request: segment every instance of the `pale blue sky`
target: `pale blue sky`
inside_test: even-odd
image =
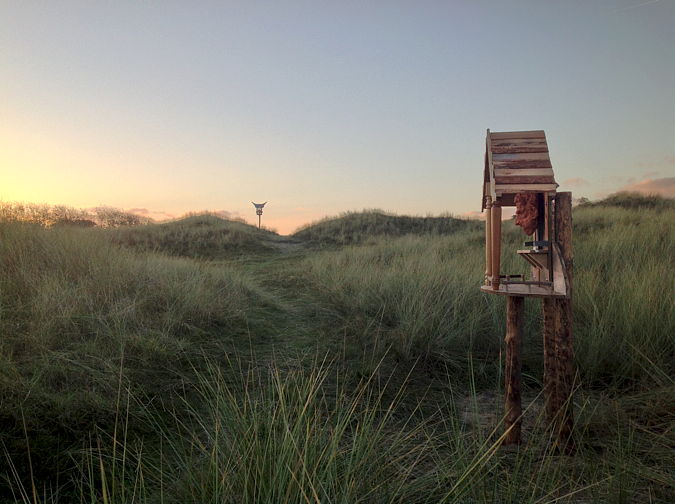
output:
[[[0,2],[0,198],[88,206],[103,204],[177,214],[189,210],[227,210],[253,221],[256,215],[250,201],[270,200],[262,220],[283,232],[321,216],[347,210],[376,207],[401,213],[465,213],[479,208],[485,130],[545,129],[557,181],[577,196],[595,197],[649,179],[645,186],[667,187],[675,173],[675,0],[536,1],[208,2]]]

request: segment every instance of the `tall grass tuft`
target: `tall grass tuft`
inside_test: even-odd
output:
[[[242,372],[240,380],[229,383],[217,368],[212,368],[209,374],[203,375],[198,387],[203,408],[193,409],[185,424],[197,426],[183,442],[179,439],[170,445],[179,462],[182,477],[176,481],[174,490],[182,502],[227,503],[404,502],[413,498],[419,487],[415,481],[420,472],[421,457],[429,448],[425,421],[396,417],[397,405],[401,399],[402,389],[389,401],[383,399],[383,392],[367,379],[351,389],[340,383],[337,387],[324,388],[324,384],[334,370],[324,363],[318,362],[308,371],[301,369],[282,369],[276,366]]]
[[[478,352],[496,355],[503,332],[503,301],[479,292],[484,270],[483,238],[481,232],[467,231],[447,236],[411,236],[380,240],[367,246],[351,246],[341,250],[318,253],[306,258],[302,266],[306,278],[326,303],[338,309],[342,319],[340,323],[370,348],[384,342],[383,348],[393,345],[395,352],[403,358],[448,361]],[[574,213],[574,276],[575,343],[580,372],[586,380],[599,383],[648,377],[650,367],[672,370],[675,354],[675,341],[670,335],[675,324],[675,308],[670,291],[673,284],[672,260],[675,254],[675,211],[592,208],[577,208]],[[539,338],[533,336],[540,333],[540,310],[538,301],[530,300],[526,315],[529,356],[526,360],[528,371],[538,375],[541,366]],[[502,271],[510,273],[527,273],[527,265],[514,254],[526,238],[511,222],[505,222]],[[378,329],[364,331],[364,327]]]
[[[173,389],[180,386],[185,371],[190,369],[189,361],[202,347],[219,348],[239,337],[246,338],[246,321],[249,302],[262,299],[258,288],[242,274],[225,267],[216,268],[182,259],[136,253],[111,245],[107,238],[94,230],[57,228],[49,229],[17,223],[2,223],[0,227],[0,395],[0,422],[3,442],[10,454],[26,453],[26,429],[30,438],[36,472],[51,470],[65,461],[63,454],[95,426],[111,425],[120,366],[124,355],[123,377],[134,389],[150,396],[170,397]],[[16,458],[15,462],[24,475],[29,460]],[[221,336],[217,339],[210,337],[215,331]],[[24,430],[22,414],[27,421]]]
[[[25,503],[179,503],[183,504],[408,503],[441,504],[475,502],[501,502],[525,504],[596,502],[638,502],[645,497],[654,502],[667,502],[672,475],[666,467],[674,460],[667,435],[636,419],[628,420],[620,414],[628,406],[583,395],[577,408],[579,453],[571,459],[550,451],[540,402],[536,397],[527,403],[527,435],[524,446],[512,449],[500,448],[502,424],[494,414],[494,398],[475,393],[466,396],[446,395],[434,413],[422,415],[419,405],[427,399],[421,393],[410,399],[408,385],[393,386],[376,371],[355,385],[342,381],[339,368],[318,359],[307,369],[257,362],[247,366],[232,361],[227,365],[210,363],[198,375],[198,380],[185,390],[184,407],[173,408],[168,415],[151,414],[145,420],[159,439],[151,444],[128,434],[130,405],[135,399],[124,389],[117,398],[115,429],[90,436],[83,450],[71,452],[79,470],[71,473],[77,491],[61,495],[57,488],[44,488],[21,479],[10,457],[15,499]]]

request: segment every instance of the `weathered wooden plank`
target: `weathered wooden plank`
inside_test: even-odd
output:
[[[564,297],[564,296],[556,294],[551,287],[523,284],[501,284],[498,289],[494,290],[492,286],[481,286],[481,291],[487,293],[499,295],[512,296],[539,297],[546,298],[555,298]]]
[[[545,138],[541,137],[536,137],[534,138],[514,138],[492,139],[491,145],[496,146],[546,146],[547,142]]]
[[[492,144],[493,154],[517,154],[540,153],[548,153],[548,147],[545,142],[540,143],[525,143],[511,144],[513,143],[505,144]]]
[[[509,135],[498,137],[491,137],[492,143],[495,145],[503,145],[512,144],[510,145],[523,144],[525,145],[530,144],[537,144],[541,143],[546,144],[547,141],[544,133],[543,132],[539,135],[535,136],[529,136]]]
[[[521,396],[522,340],[524,317],[524,297],[514,296],[508,296],[507,301],[506,328],[505,342],[506,346],[505,359],[505,379],[504,383],[505,395],[505,426],[506,432],[504,437],[503,444],[517,444],[521,443],[522,401]]]
[[[563,262],[559,245],[554,241],[551,248],[551,260],[552,266],[553,286],[555,291],[562,294],[569,295],[571,294],[570,287],[567,277],[567,270]]]
[[[536,159],[534,160],[513,160],[493,161],[493,168],[552,168],[550,160],[540,159]]]
[[[495,177],[504,176],[549,176],[553,177],[555,172],[550,168],[531,169],[527,168],[496,168],[494,172]]]
[[[555,183],[554,176],[502,176],[502,177],[495,175],[495,183],[500,185],[513,184],[519,185],[524,184],[551,184]]]
[[[493,151],[493,155],[492,157],[493,163],[499,162],[512,161],[529,161],[533,160],[550,161],[549,154],[546,152],[528,153],[500,153],[498,154]]]
[[[545,132],[542,130],[532,130],[530,131],[525,131],[503,132],[490,132],[491,138],[495,140],[500,139],[525,138],[545,138]]]
[[[493,154],[518,153],[539,153],[548,152],[548,147],[544,144],[537,144],[533,145],[513,145],[493,146],[492,149]]]
[[[523,184],[503,185],[499,185],[495,184],[495,191],[499,196],[503,193],[531,192],[542,192],[555,191],[557,187],[557,184]]]
[[[501,161],[494,163],[492,168],[496,169],[525,170],[530,170],[528,169],[536,170],[549,168],[552,169],[551,162],[543,159],[536,159],[532,161]]]

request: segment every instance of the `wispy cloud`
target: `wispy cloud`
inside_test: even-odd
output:
[[[590,184],[588,180],[584,178],[580,177],[573,177],[575,178],[570,178],[565,180],[562,182],[562,186],[573,188],[577,188],[589,185]]]
[[[647,171],[649,172],[645,172],[642,177],[644,179],[651,179],[659,175],[661,173],[658,171]]]
[[[132,208],[126,209],[127,212],[144,217],[150,218],[156,220],[161,220],[172,219],[176,217],[174,214],[161,210],[154,210],[146,208],[139,208]]]
[[[629,182],[626,177],[617,175],[607,175],[601,178],[601,185],[610,185],[625,184]]]
[[[630,5],[629,5],[615,9],[614,12],[618,12],[630,10],[642,7],[659,2],[661,0],[647,0],[636,4]]]
[[[233,220],[241,219],[243,218],[241,214],[237,212],[228,211],[228,210],[221,209],[219,210],[214,210],[210,212],[224,219]]]
[[[143,216],[147,216],[150,212],[147,208],[131,208],[127,210],[127,211],[134,214]]]
[[[460,213],[460,217],[471,219],[485,220],[485,214],[484,212],[474,211],[468,211],[461,214]]]
[[[658,194],[667,197],[675,197],[675,177],[663,177],[665,178],[652,179],[648,179],[628,184],[620,188],[619,191],[626,191],[637,192],[645,194]]]

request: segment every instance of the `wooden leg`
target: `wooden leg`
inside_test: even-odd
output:
[[[547,420],[550,425],[555,417],[558,410],[559,402],[557,396],[556,378],[558,373],[556,367],[557,361],[555,315],[555,307],[553,298],[542,298],[543,339],[544,367],[543,379],[545,408]]]
[[[551,428],[556,449],[568,453],[574,452],[573,429],[573,412],[574,362],[572,323],[572,286],[573,264],[571,232],[572,221],[571,200],[571,193],[560,192],[555,196],[555,225],[553,238],[560,248],[566,272],[570,295],[568,298],[543,298],[544,346],[544,384],[546,417]]]
[[[501,222],[502,210],[500,202],[493,202],[491,213],[491,225],[492,235],[491,240],[492,244],[491,248],[492,256],[492,284],[493,290],[498,290],[500,282],[500,267],[501,245]]]
[[[485,250],[486,252],[486,263],[485,284],[489,286],[492,279],[492,242],[491,238],[492,234],[491,224],[492,220],[492,205],[491,198],[487,196],[486,209],[485,234],[486,242]]]
[[[552,438],[557,449],[567,453],[574,452],[573,431],[573,391],[574,369],[573,360],[571,303],[569,299],[545,298],[543,302],[544,346],[544,389],[546,418],[552,432]]]
[[[505,375],[505,424],[506,434],[502,444],[519,444],[521,440],[521,417],[522,413],[521,374],[522,360],[521,356],[524,310],[524,297],[508,296],[507,301],[506,352]]]

